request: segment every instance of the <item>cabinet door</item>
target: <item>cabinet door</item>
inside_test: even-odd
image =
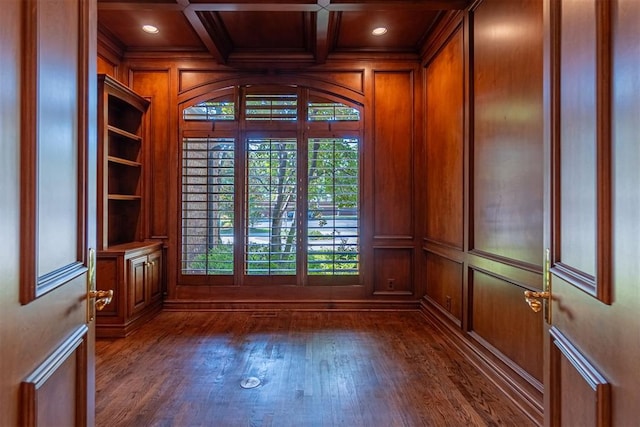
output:
[[[128,304],[129,316],[133,316],[145,308],[148,300],[146,278],[147,274],[148,256],[144,255],[132,258],[128,261],[129,267],[128,281],[127,285],[129,290],[129,302]]]
[[[147,284],[149,291],[149,302],[154,301],[161,298],[162,270],[162,251],[156,251],[148,255],[148,260],[149,264],[147,270]]]

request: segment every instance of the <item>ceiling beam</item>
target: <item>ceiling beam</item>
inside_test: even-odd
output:
[[[256,12],[311,12],[315,12],[320,9],[319,5],[306,3],[303,4],[291,2],[293,3],[194,3],[189,6],[200,11],[244,12],[245,11]]]
[[[183,11],[187,6],[183,4],[165,3],[133,2],[102,2],[98,0],[98,10],[121,10],[125,11],[151,9],[155,11]]]
[[[214,0],[204,3],[192,3],[188,0],[178,0],[174,3],[141,1],[139,0],[112,2],[102,2],[98,0],[98,10],[134,10],[149,9],[170,11],[175,10],[181,11],[188,9],[199,11],[248,11],[317,12],[321,10],[336,11],[414,10],[463,10],[469,5],[470,0],[350,0],[338,3],[333,3],[329,0],[319,0],[315,3],[311,3],[306,0],[290,0],[274,2],[265,2],[240,0],[236,2]]]
[[[469,4],[469,0],[386,0],[352,0],[347,2],[335,3],[330,3],[326,8],[330,11],[382,11],[386,10],[401,11],[450,10],[464,10]]]
[[[329,50],[329,36],[330,12],[325,9],[321,9],[316,14],[316,43],[315,50],[316,62],[320,64],[325,62],[327,58]]]
[[[196,10],[188,6],[183,12],[185,16],[203,43],[218,63],[222,64],[226,63],[229,52],[224,52],[214,41],[209,31],[198,15]]]

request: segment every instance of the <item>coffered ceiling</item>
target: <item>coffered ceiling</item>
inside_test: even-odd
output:
[[[98,29],[125,52],[157,52],[208,53],[222,64],[260,63],[275,61],[306,63],[323,63],[329,58],[342,56],[417,55],[434,25],[447,11],[463,9],[469,4],[468,0],[239,0],[232,2],[221,0],[98,0]],[[158,34],[146,34],[141,28],[145,23],[158,27]],[[387,33],[376,37],[370,33],[376,27],[387,27]]]

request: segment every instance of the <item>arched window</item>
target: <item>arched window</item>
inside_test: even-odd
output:
[[[360,268],[360,175],[361,107],[335,96],[293,86],[243,86],[229,89],[183,108],[182,132],[181,241],[181,276],[183,282],[200,283],[215,275],[218,284],[252,284],[269,283],[277,275],[279,284],[292,285],[337,284],[357,284]]]

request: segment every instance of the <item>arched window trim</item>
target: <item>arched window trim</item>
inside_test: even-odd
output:
[[[288,86],[254,85],[246,85],[229,87],[217,90],[212,93],[201,95],[187,103],[183,104],[181,111],[182,122],[201,122],[222,121],[227,122],[240,120],[241,112],[244,120],[257,121],[273,121],[282,119],[288,121],[304,120],[318,123],[325,122],[358,122],[362,120],[362,105],[349,99],[322,91],[304,87]],[[261,120],[255,117],[251,117],[246,111],[247,107],[247,95],[257,99],[261,94],[275,102],[275,97],[281,96],[285,97],[297,95],[294,99],[298,102],[290,108],[297,108],[302,100],[306,98],[306,104],[298,111],[303,113],[302,117],[299,113],[294,115],[290,114],[270,114],[266,114],[265,117],[274,117],[269,119]],[[213,103],[226,102],[233,102],[234,112],[232,119],[225,116],[221,118],[207,118],[203,119],[197,118],[185,119],[183,112],[209,102]],[[326,120],[310,119],[309,112],[311,102],[333,104],[333,109],[350,109],[357,113],[357,119],[336,119],[334,114]],[[278,107],[273,110],[279,111]]]
[[[287,135],[291,130],[296,129],[301,147],[307,147],[300,153],[306,153],[311,138],[320,138],[328,141],[334,138],[336,142],[342,138],[359,140],[358,157],[362,155],[362,137],[364,133],[363,112],[363,105],[338,93],[332,94],[323,89],[302,86],[282,85],[238,85],[204,92],[199,89],[200,95],[189,99],[186,91],[181,97],[186,100],[180,104],[181,134],[185,137],[197,134],[206,135],[210,138],[236,136],[237,153],[236,157],[240,168],[236,175],[240,179],[239,184],[244,181],[246,161],[245,147],[247,135],[263,129],[265,133],[286,131]],[[360,259],[361,253],[360,243],[357,243],[357,261],[355,275],[340,272],[327,275],[315,275],[301,270],[311,269],[311,259],[307,260],[308,253],[300,257],[298,271],[295,276],[272,276],[252,277],[244,271],[243,248],[241,243],[234,252],[235,274],[225,276],[199,276],[180,274],[179,283],[184,284],[256,285],[274,283],[269,277],[280,277],[278,283],[283,284],[314,285],[361,285],[362,276]],[[253,93],[297,93],[298,120],[276,123],[272,121],[246,121],[243,109],[244,95],[246,91]],[[213,99],[229,99],[231,94],[236,101],[235,121],[218,121],[212,120],[190,121],[182,119],[182,107]],[[357,110],[359,114],[359,120],[343,121],[331,120],[310,122],[307,120],[308,100],[326,100]],[[304,211],[311,210],[306,195],[301,198],[303,205],[298,204],[293,214],[300,215],[304,224],[306,219]],[[241,239],[247,213],[238,211],[236,226],[239,228],[235,233],[236,238]],[[245,210],[246,189],[240,189],[236,203],[237,209]],[[356,212],[361,209],[363,187],[360,186]],[[358,174],[362,173],[362,159],[358,159]],[[302,247],[306,247],[308,241],[303,238],[298,244]],[[354,230],[360,230],[360,221],[358,217]],[[361,241],[360,232],[356,233],[356,243]],[[183,246],[180,230],[178,248]],[[306,235],[314,230],[309,228],[301,234]],[[298,278],[291,283],[286,277]],[[178,261],[182,263],[181,254],[177,253]],[[345,210],[339,208],[339,214],[343,215]]]

